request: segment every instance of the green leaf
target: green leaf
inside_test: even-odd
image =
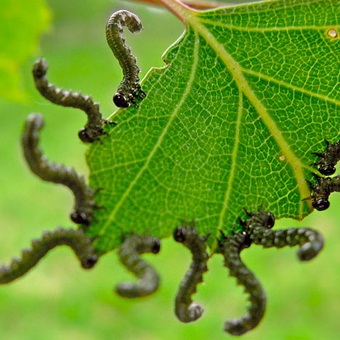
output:
[[[244,215],[243,208],[253,211],[259,207],[272,212],[278,218],[288,217],[301,219],[311,212],[310,191],[307,182],[317,170],[310,165],[318,159],[311,152],[324,150],[324,140],[334,141],[339,139],[340,57],[340,2],[331,0],[308,1],[282,0],[219,9],[205,12],[192,12],[173,3],[175,10],[187,21],[186,32],[165,54],[166,68],[151,70],[141,84],[148,97],[138,106],[117,111],[112,118],[119,124],[115,127],[107,126],[108,136],[103,138],[101,143],[94,143],[87,154],[91,173],[91,187],[102,189],[97,196],[98,204],[105,207],[96,214],[97,220],[89,227],[88,234],[97,237],[95,244],[98,249],[106,251],[119,245],[123,235],[132,232],[167,238],[182,221],[193,221],[201,234],[213,233],[209,240],[214,250],[213,242],[220,230],[229,234],[238,224],[238,218]]]
[[[26,100],[26,96],[21,86],[21,79],[20,68],[37,49],[40,34],[46,30],[50,21],[50,13],[44,0],[2,0],[0,14],[0,72],[0,96],[8,100],[21,101]]]

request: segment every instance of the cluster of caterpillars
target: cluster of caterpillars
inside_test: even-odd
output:
[[[326,146],[326,150],[321,153],[315,152],[314,154],[320,159],[312,165],[318,165],[319,172],[323,175],[328,176],[328,177],[316,176],[317,184],[309,183],[312,191],[312,204],[314,208],[320,211],[326,210],[330,206],[329,197],[332,192],[340,192],[340,174],[333,177],[329,177],[329,176],[334,174],[336,170],[335,166],[340,159],[340,141],[336,142],[332,144],[325,140]]]
[[[74,169],[49,161],[39,147],[39,133],[44,123],[41,115],[36,114],[28,116],[22,137],[22,145],[27,162],[32,171],[43,180],[64,185],[71,190],[75,198],[74,206],[70,219],[80,227],[76,230],[58,227],[55,231],[45,232],[40,239],[33,240],[31,248],[23,250],[21,258],[14,258],[11,263],[0,268],[0,284],[8,283],[22,276],[34,266],[51,249],[60,245],[66,245],[73,249],[83,268],[92,268],[102,254],[93,247],[93,240],[86,236],[85,231],[93,219],[94,210],[99,208],[95,202],[96,190],[91,189],[85,182],[83,176],[78,175]],[[309,261],[319,253],[323,246],[323,238],[317,231],[307,228],[293,228],[281,230],[272,230],[275,220],[273,213],[260,209],[255,212],[246,212],[247,219],[238,221],[242,227],[242,232],[236,232],[232,235],[221,234],[218,240],[218,251],[224,256],[224,264],[249,296],[249,304],[246,314],[237,319],[227,321],[224,328],[226,332],[235,335],[241,335],[257,326],[264,314],[266,306],[266,295],[259,281],[243,262],[240,256],[242,250],[254,244],[261,245],[266,248],[271,247],[299,246],[297,254],[300,261]],[[207,264],[209,257],[206,247],[206,242],[210,235],[200,236],[194,225],[183,225],[177,227],[173,233],[174,239],[189,249],[192,254],[192,263],[180,285],[175,301],[175,314],[181,322],[191,322],[200,318],[203,312],[203,307],[193,302],[192,297],[196,291],[197,285],[203,281],[203,275],[208,269]],[[120,11],[112,14],[107,26],[107,36],[108,42],[123,69],[124,78],[114,97],[114,102],[120,107],[135,105],[146,96],[145,92],[140,88],[138,75],[139,70],[133,57],[122,36],[122,27],[127,26],[132,32],[141,30],[139,18],[127,11]],[[149,263],[141,258],[142,253],[158,253],[160,249],[160,240],[152,236],[134,234],[125,238],[118,251],[121,263],[139,279],[135,282],[124,282],[116,286],[116,292],[123,297],[134,298],[146,296],[156,291],[159,285],[159,276]],[[98,103],[93,102],[92,97],[60,89],[49,82],[46,76],[48,63],[43,59],[38,59],[34,65],[33,74],[36,87],[45,98],[56,104],[81,109],[86,113],[88,120],[85,126],[79,133],[80,140],[87,143],[98,141],[104,133],[104,124],[115,124],[105,120],[100,112]],[[312,192],[311,197],[313,206],[320,211],[329,207],[329,195],[335,191],[340,191],[339,175],[332,177],[318,177],[316,184],[310,184]],[[333,144],[327,142],[326,151],[317,154],[318,160],[314,165],[318,166],[320,174],[328,176],[334,174],[336,164],[340,158],[340,141]]]

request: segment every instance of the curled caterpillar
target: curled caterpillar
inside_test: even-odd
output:
[[[258,212],[254,212],[248,213],[249,218],[243,223],[245,233],[247,234],[251,243],[261,245],[266,248],[272,247],[281,248],[287,246],[293,247],[294,246],[299,245],[300,247],[297,253],[298,257],[301,261],[308,261],[312,259],[322,250],[324,242],[321,234],[316,231],[309,228],[293,228],[278,230],[270,230],[274,225],[275,220],[274,215],[269,212],[266,212],[260,209]]]
[[[59,227],[56,230],[44,232],[41,238],[33,240],[31,248],[23,250],[21,258],[14,258],[10,264],[11,265],[3,265],[0,269],[0,284],[4,284],[12,281],[22,276],[35,266],[47,252],[57,246],[64,245],[71,247],[78,258],[83,268],[87,269],[91,268],[96,264],[98,257],[91,243],[91,240],[80,230],[66,229]]]
[[[314,230],[307,228],[293,228],[282,230],[271,230],[275,223],[275,216],[271,213],[260,209],[256,212],[247,212],[248,218],[244,221],[240,220],[240,223],[243,228],[243,232],[225,236],[222,233],[222,239],[219,240],[220,249],[224,257],[226,267],[229,268],[230,275],[235,277],[238,283],[244,286],[246,291],[249,295],[250,304],[247,309],[247,313],[242,318],[227,321],[225,325],[225,330],[231,334],[236,335],[241,335],[257,326],[264,314],[266,305],[266,297],[261,285],[253,273],[245,266],[240,257],[241,251],[253,244],[257,244],[267,248],[269,247],[300,246],[297,255],[301,261],[308,261],[314,258],[320,252],[323,247],[323,239],[321,234]]]
[[[202,314],[204,310],[201,306],[193,302],[191,296],[196,293],[196,288],[199,283],[203,282],[203,274],[208,271],[207,264],[209,257],[206,251],[206,243],[205,245],[206,238],[203,238],[198,235],[196,229],[192,227],[178,227],[174,233],[174,238],[176,241],[181,243],[191,251],[192,255],[192,263],[180,285],[175,301],[175,313],[179,320],[183,322],[191,322],[197,320]]]
[[[132,235],[126,239],[120,247],[118,254],[121,262],[127,269],[138,277],[139,281],[135,283],[127,282],[120,283],[116,288],[116,292],[122,297],[133,298],[147,296],[157,290],[160,280],[158,275],[150,264],[143,260],[140,256],[140,254],[147,253],[152,253],[157,254],[160,250],[160,242],[157,238],[145,235]]]
[[[325,151],[321,153],[317,152],[313,152],[313,154],[319,157],[320,159],[316,162],[312,164],[318,166],[318,168],[321,174],[328,176],[334,174],[336,170],[335,166],[340,159],[340,141],[336,142],[332,144],[327,141],[325,141],[326,145],[326,149]]]
[[[29,166],[33,173],[34,173],[43,180],[51,182],[65,185],[73,192],[75,199],[74,209],[71,215],[72,221],[78,224],[89,225],[93,214],[93,210],[97,207],[93,199],[96,191],[90,188],[85,182],[84,177],[80,175],[72,168],[59,164],[50,161],[44,156],[42,151],[39,147],[39,131],[43,128],[44,124],[42,116],[37,114],[32,114],[27,118],[22,137],[22,144],[24,155]]]
[[[310,184],[312,191],[311,195],[313,207],[319,211],[325,210],[330,206],[329,197],[332,192],[340,192],[340,175],[333,177],[317,177],[317,184]]]
[[[226,321],[224,329],[227,332],[233,335],[241,335],[256,327],[262,319],[266,308],[266,295],[261,284],[252,271],[250,271],[240,258],[240,254],[242,250],[250,246],[249,240],[246,234],[240,233],[236,233],[235,235],[229,236],[223,235],[222,240],[219,240],[221,250],[224,257],[224,264],[229,270],[230,275],[236,278],[238,284],[244,286],[245,292],[249,294],[249,299],[250,304],[247,308],[247,313],[240,318]]]
[[[275,223],[275,219],[274,215],[270,212],[265,211],[261,209],[260,209],[256,212],[248,212],[246,209],[245,211],[248,217],[246,221],[244,221],[240,220],[240,223],[248,234],[251,233],[253,228],[256,227],[260,226],[260,227],[269,229],[273,228],[273,227]]]
[[[45,59],[40,58],[34,63],[33,70],[33,75],[36,87],[43,96],[51,102],[61,106],[77,108],[82,110],[86,113],[88,120],[85,126],[78,134],[81,140],[87,144],[99,139],[101,135],[105,134],[103,128],[104,124],[116,124],[102,118],[102,115],[99,110],[99,104],[94,102],[90,95],[83,95],[79,92],[67,91],[56,87],[48,81],[46,76],[48,68],[48,65]]]
[[[136,63],[136,58],[131,54],[131,50],[125,43],[125,39],[123,36],[123,27],[126,26],[132,33],[139,32],[142,28],[142,24],[139,18],[134,14],[125,10],[121,10],[112,14],[107,23],[106,30],[106,34],[107,42],[117,60],[122,68],[124,77],[113,97],[113,101],[117,107],[121,107],[123,108],[127,107],[131,104],[136,104],[136,99],[142,100],[147,95],[141,88],[139,82],[139,74],[140,70]]]

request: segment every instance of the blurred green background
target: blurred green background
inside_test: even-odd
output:
[[[137,56],[143,76],[151,66],[164,66],[161,56],[167,47],[183,33],[183,25],[167,11],[125,1],[101,0],[49,0],[48,5],[52,14],[50,29],[41,38],[40,47],[22,66],[23,77],[21,81],[23,92],[21,103],[0,99],[1,134],[0,153],[0,230],[2,235],[0,243],[0,258],[2,263],[19,254],[20,249],[28,246],[32,238],[40,236],[43,230],[54,229],[57,225],[72,226],[67,218],[73,203],[71,194],[62,187],[42,182],[30,173],[24,162],[20,146],[20,135],[26,116],[32,112],[42,112],[46,121],[42,144],[43,148],[50,159],[74,166],[80,172],[87,173],[84,155],[86,148],[77,138],[77,131],[86,123],[83,112],[51,105],[35,91],[31,77],[31,65],[36,57],[44,56],[50,64],[49,78],[57,85],[91,94],[101,105],[102,112],[107,116],[113,111],[112,94],[122,77],[120,69],[106,43],[104,29],[106,21],[111,13],[119,9],[128,9],[139,15],[145,25],[141,35],[128,35],[128,42]],[[179,284],[190,262],[190,255],[183,246],[168,239],[163,241],[162,252],[157,256],[146,256],[161,273],[162,285],[158,292],[149,298],[132,301],[123,299],[111,293],[115,283],[132,278],[119,264],[115,253],[106,254],[92,271],[82,270],[70,250],[62,247],[53,251],[27,276],[7,286],[0,286],[0,339],[74,339],[149,339],[225,339],[231,337],[222,332],[225,319],[238,317],[245,312],[246,297],[222,265],[222,257],[216,254],[211,260],[204,284],[200,286],[194,300],[203,304],[205,311],[202,319],[192,324],[181,324],[173,314],[173,301]],[[318,258],[309,263],[299,263],[294,249],[270,250],[255,247],[244,252],[243,259],[260,278],[268,295],[268,305],[265,318],[257,329],[243,337],[247,339],[339,339],[340,255],[337,251],[340,238],[340,195],[333,195],[330,209],[323,213],[316,212],[301,222],[288,220],[277,222],[276,229],[291,226],[312,226],[322,231],[326,242],[325,248]]]

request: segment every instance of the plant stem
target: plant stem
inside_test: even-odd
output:
[[[190,17],[190,12],[196,11],[194,10],[180,1],[178,0],[159,0],[160,4],[161,3],[168,9],[185,24],[188,22],[188,18]]]

